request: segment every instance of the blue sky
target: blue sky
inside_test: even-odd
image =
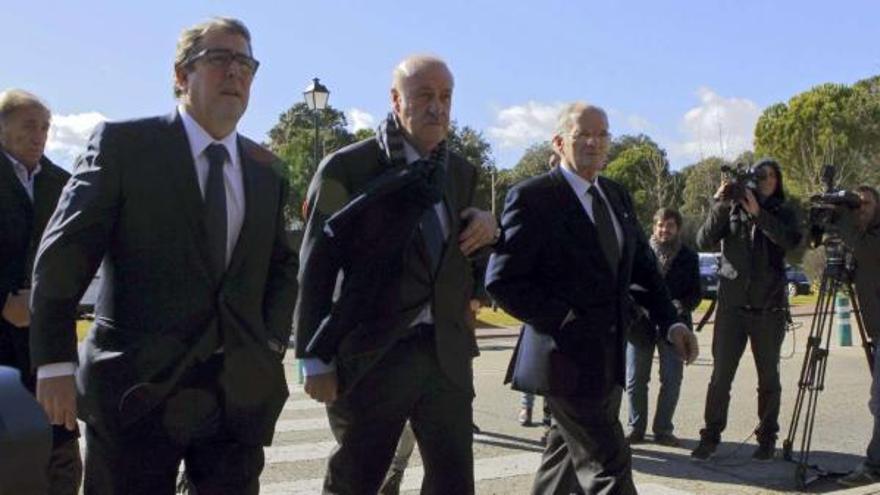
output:
[[[868,0],[808,1],[590,1],[494,2],[454,0],[440,3],[384,1],[175,1],[129,2],[0,0],[4,21],[4,45],[0,87],[26,88],[47,100],[56,115],[48,154],[67,167],[99,118],[120,119],[168,112],[172,109],[171,70],[176,39],[182,28],[214,15],[241,17],[252,31],[255,56],[263,62],[252,88],[251,104],[238,130],[262,141],[283,110],[302,99],[301,90],[316,76],[331,89],[330,104],[348,113],[352,126],[372,125],[387,112],[390,71],[399,59],[411,53],[430,52],[446,58],[457,80],[452,113],[459,124],[478,128],[491,141],[498,166],[511,167],[528,144],[548,138],[560,103],[582,98],[609,110],[613,134],[646,132],[667,149],[675,169],[714,153],[731,158],[750,145],[754,123],[763,108],[823,82],[851,83],[880,73],[880,53],[877,42],[880,2]]]

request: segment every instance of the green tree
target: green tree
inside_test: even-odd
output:
[[[279,116],[279,121],[269,132],[269,148],[279,156],[285,163],[291,188],[290,201],[290,209],[296,217],[300,216],[302,203],[305,199],[308,187],[317,165],[314,157],[315,135],[315,112],[309,109],[305,103],[301,102],[294,105]],[[318,113],[319,121],[319,141],[321,157],[355,141],[355,136],[347,130],[347,122],[343,112],[329,106]]]
[[[683,218],[683,239],[687,244],[695,245],[696,231],[708,216],[712,203],[712,197],[718,189],[722,179],[721,167],[730,163],[718,157],[708,157],[682,169],[681,174],[684,184],[682,192],[681,211]]]
[[[450,125],[447,141],[449,149],[464,157],[468,162],[478,168],[479,173],[475,196],[475,207],[489,211],[491,207],[491,185],[492,175],[495,171],[495,163],[490,143],[485,138],[483,133],[468,126],[459,127],[454,120]]]
[[[821,178],[823,165],[831,164],[837,165],[838,183],[843,187],[851,187],[860,183],[877,183],[880,173],[875,162],[880,154],[880,98],[877,93],[878,81],[876,77],[849,86],[837,84],[823,84],[791,98],[787,103],[778,103],[767,108],[757,122],[755,132],[756,154],[773,156],[782,164],[787,188],[797,196],[805,197],[822,190]]]
[[[627,145],[619,148],[616,157],[607,164],[604,175],[621,183],[629,190],[633,198],[637,215],[642,226],[649,227],[654,213],[659,207],[674,207],[678,204],[679,176],[670,171],[665,151],[645,135],[635,137],[625,136],[618,138]]]

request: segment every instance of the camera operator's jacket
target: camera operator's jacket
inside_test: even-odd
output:
[[[697,233],[697,244],[700,250],[714,250],[720,241],[722,256],[718,273],[720,282],[718,300],[722,307],[747,307],[755,309],[787,308],[787,300],[784,252],[796,247],[800,243],[802,236],[799,230],[796,215],[779,197],[771,196],[762,203],[758,214],[754,219],[739,206],[731,207],[726,202],[718,201],[714,204],[708,217]]]
[[[856,263],[854,278],[855,291],[861,311],[866,331],[875,343],[880,335],[880,221],[876,218],[866,230],[859,229],[857,225],[857,216],[855,210],[843,209],[839,214],[837,224],[841,237],[846,245],[852,250]]]

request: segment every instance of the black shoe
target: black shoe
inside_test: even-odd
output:
[[[756,450],[753,452],[752,457],[753,460],[763,462],[768,462],[773,460],[775,456],[775,443],[765,442],[767,443],[760,443]]]
[[[660,445],[671,447],[680,447],[681,445],[679,440],[674,434],[670,433],[659,433],[654,435],[654,442]]]
[[[713,442],[702,439],[698,445],[691,453],[692,460],[699,461],[704,461],[709,459],[714,456],[718,444]]]
[[[643,432],[635,431],[631,431],[625,438],[626,442],[630,445],[638,444],[640,443],[644,443],[645,437]]]
[[[880,482],[880,473],[876,470],[862,466],[860,466],[853,471],[837,480],[838,484],[845,487],[856,487]]]
[[[532,408],[527,407],[523,407],[520,411],[518,416],[518,420],[521,426],[533,426],[532,419]]]

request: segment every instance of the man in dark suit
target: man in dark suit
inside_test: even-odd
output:
[[[554,422],[533,488],[533,494],[584,492],[610,494],[635,494],[631,471],[631,458],[618,417],[624,379],[625,332],[630,305],[627,293],[632,282],[648,290],[641,302],[683,359],[691,362],[697,355],[696,339],[686,326],[676,322],[676,313],[658,272],[656,260],[638,224],[628,192],[616,182],[598,176],[607,156],[609,140],[607,116],[601,108],[576,102],[563,108],[552,144],[561,159],[561,167],[517,185],[509,192],[502,219],[503,239],[490,260],[486,278],[487,289],[501,307],[525,323],[512,363],[514,387],[547,395]]]
[[[323,493],[340,494],[376,493],[386,473],[405,422],[410,419],[426,467],[422,493],[473,494],[472,415],[472,358],[478,353],[469,310],[479,307],[475,289],[477,279],[467,255],[496,236],[497,228],[491,215],[472,208],[478,170],[446,147],[453,85],[452,75],[443,61],[433,57],[419,56],[406,59],[395,69],[391,93],[393,111],[380,127],[376,137],[353,144],[325,158],[310,187],[307,225],[301,252],[300,294],[294,319],[297,357],[304,359],[306,393],[327,405],[328,418],[338,445],[329,458]],[[333,230],[340,212],[360,202],[365,194],[399,172],[408,177],[412,169],[419,180],[384,200],[376,202],[358,218],[355,232],[343,235]],[[337,301],[333,296],[339,274],[343,274]],[[352,323],[334,327],[341,319]]]
[[[33,292],[32,361],[39,369],[37,395],[53,423],[73,425],[77,411],[86,424],[85,494],[172,494],[181,459],[198,493],[257,494],[264,460],[262,446],[271,443],[275,422],[287,396],[281,361],[287,343],[296,291],[297,259],[284,231],[287,186],[275,167],[275,157],[235,131],[246,106],[258,63],[252,56],[250,34],[242,22],[233,19],[217,18],[184,30],[177,46],[174,89],[179,105],[172,115],[101,125],[96,129],[64,192],[42,240],[35,267]],[[103,259],[103,284],[96,305],[96,322],[81,346],[75,384],[71,369],[77,361],[74,307]]]
[[[2,312],[0,319],[0,364],[16,368],[20,373],[21,381],[30,392],[34,394],[36,377],[31,368],[29,352],[30,312],[28,305],[33,263],[43,230],[56,206],[63,187],[70,175],[43,155],[49,131],[51,112],[36,96],[21,90],[8,90],[0,93],[0,261],[0,305]],[[54,426],[53,431],[53,446],[48,473],[49,494],[77,494],[82,476],[82,465],[79,450],[77,429]]]

